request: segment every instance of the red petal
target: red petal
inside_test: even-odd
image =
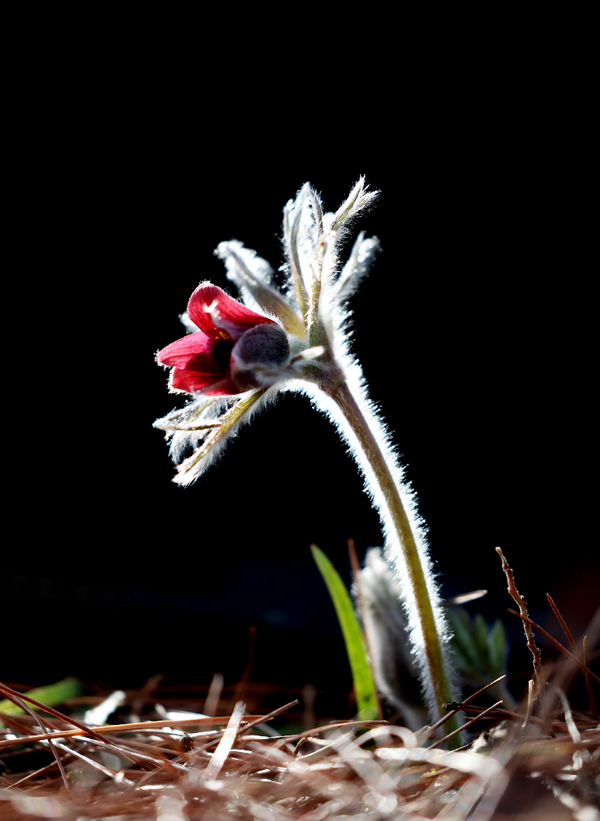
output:
[[[202,393],[208,396],[230,395],[240,393],[240,388],[233,382],[228,373],[228,368],[224,368],[217,363],[214,358],[214,351],[218,341],[211,338],[202,332],[197,332],[177,340],[164,348],[158,353],[157,358],[160,363],[172,368],[170,379],[171,388],[191,393]]]
[[[156,357],[161,364],[171,367],[186,368],[198,357],[209,357],[214,347],[214,340],[202,332],[197,332],[186,336],[170,344],[161,350]]]
[[[217,396],[237,394],[241,392],[239,388],[235,384],[228,376],[223,377],[221,373],[215,378],[215,374],[207,374],[185,369],[177,368],[173,368],[171,372],[170,385],[174,389],[184,391],[190,393],[201,393],[207,396]]]
[[[193,293],[188,303],[188,316],[201,330],[212,336],[220,329],[224,329],[235,342],[246,330],[259,324],[276,324],[270,319],[249,309],[236,300],[229,296],[220,288],[208,282],[199,285]]]

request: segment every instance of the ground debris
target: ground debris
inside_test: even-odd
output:
[[[566,701],[556,700],[556,710],[540,719],[523,705],[520,713],[479,708],[472,703],[450,705],[472,723],[473,739],[459,751],[447,752],[428,727],[417,733],[382,721],[342,721],[288,734],[268,730],[270,720],[293,708],[293,702],[269,713],[249,714],[241,701],[227,714],[216,717],[155,707],[152,719],[100,725],[87,732],[83,723],[55,710],[42,718],[31,713],[0,716],[5,726],[0,732],[0,820],[48,818],[72,820],[117,818],[121,821],[156,818],[171,821],[239,821],[326,821],[330,819],[431,819],[486,821],[507,818],[518,808],[526,819],[597,821],[600,790],[600,726],[586,713],[571,711]],[[479,729],[474,719],[484,712]]]

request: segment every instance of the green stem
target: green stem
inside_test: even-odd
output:
[[[440,715],[444,715],[442,704],[454,700],[454,695],[451,690],[441,643],[425,574],[413,532],[390,467],[382,450],[347,383],[343,381],[335,385],[324,385],[325,392],[335,401],[356,437],[373,473],[388,511],[406,567],[422,632],[424,651],[432,689]],[[458,725],[455,716],[445,724],[448,732],[457,729]],[[456,736],[449,740],[449,745],[454,748],[460,746],[460,737]]]

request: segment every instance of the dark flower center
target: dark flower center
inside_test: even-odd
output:
[[[249,329],[239,338],[234,347],[232,355],[232,368],[231,375],[235,384],[243,391],[262,386],[266,386],[279,367],[284,366],[290,355],[288,339],[282,328],[275,324],[262,324]],[[272,371],[271,375],[265,374],[265,371]]]
[[[234,344],[232,340],[228,338],[222,338],[217,340],[212,350],[212,354],[214,361],[218,368],[224,371],[229,371],[230,358],[231,352]]]
[[[289,355],[289,344],[285,333],[277,324],[257,325],[243,334],[236,344],[236,358],[249,365],[254,364],[275,368],[284,363]]]

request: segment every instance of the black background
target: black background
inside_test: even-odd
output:
[[[588,255],[592,229],[589,182],[592,143],[585,102],[555,74],[509,77],[499,70],[397,76],[396,93],[363,76],[342,103],[288,89],[289,103],[278,107],[270,78],[238,79],[229,98],[197,84],[198,66],[184,58],[174,66],[126,64],[114,73],[102,67],[79,78],[67,63],[50,79],[38,76],[27,128],[18,125],[13,169],[19,181],[11,220],[17,252],[12,274],[20,328],[5,359],[9,387],[6,472],[12,476],[7,515],[19,522],[2,549],[3,679],[35,685],[69,674],[122,686],[137,686],[157,672],[174,681],[208,682],[217,670],[235,682],[246,666],[249,626],[256,625],[253,680],[348,689],[347,663],[333,608],[310,554],[310,543],[319,544],[349,582],[347,539],[354,538],[359,554],[381,541],[379,525],[353,463],[329,423],[302,398],[288,394],[241,433],[219,464],[190,489],[175,487],[166,445],[151,423],[183,401],[167,393],[166,372],[154,364],[154,352],[183,334],[178,318],[197,283],[206,278],[234,293],[212,251],[221,240],[237,238],[279,267],[282,207],[308,179],[322,195],[326,209],[335,211],[361,173],[382,196],[355,226],[382,241],[376,264],[353,301],[354,344],[373,397],[390,426],[429,529],[431,548],[444,596],[486,587],[490,593],[470,610],[503,619],[513,638],[518,667],[527,667],[518,621],[504,612],[511,605],[495,547],[502,546],[534,617],[559,636],[544,597],[550,591],[576,634],[581,633],[598,605],[598,563],[595,528],[594,267]]]

